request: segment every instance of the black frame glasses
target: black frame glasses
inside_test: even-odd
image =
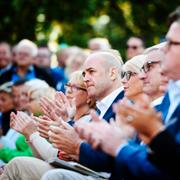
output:
[[[158,64],[161,62],[159,61],[149,61],[145,63],[141,69],[141,71],[143,71],[145,73],[149,72],[153,64]]]
[[[81,87],[77,85],[73,85],[68,83],[64,85],[66,91],[69,87],[74,93],[74,91],[81,90],[86,91],[86,88]]]
[[[127,71],[122,71],[121,74],[121,79],[125,78],[126,76],[126,80],[129,81],[131,77],[131,76],[136,75],[137,75],[137,73],[129,71],[125,72]]]

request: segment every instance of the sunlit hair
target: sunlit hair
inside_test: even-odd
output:
[[[147,56],[148,55],[138,55],[134,57],[129,60],[125,63],[123,67],[123,71],[127,71],[125,72],[129,71],[137,73],[140,73],[140,71],[145,62],[145,60]]]
[[[40,98],[45,96],[46,97],[52,99],[54,99],[55,91],[55,90],[48,85],[44,80],[37,79],[33,79],[31,80],[26,82],[25,85],[27,86],[27,90],[29,98],[36,100],[40,100]]]
[[[70,76],[70,82],[75,82],[77,86],[78,85],[80,87],[87,89],[86,88],[83,78],[82,73],[82,71],[80,70],[78,71],[73,72]]]
[[[32,56],[33,57],[37,56],[38,53],[38,49],[36,44],[31,41],[27,39],[24,39],[20,41],[17,46],[17,53],[20,49],[24,48],[28,48],[29,49]]]
[[[145,50],[143,54],[147,55],[148,54],[153,51],[159,50],[165,46],[166,44],[166,42],[162,42],[162,43],[157,44],[153,46],[149,47],[146,49]]]
[[[43,88],[32,90],[34,89],[30,89],[28,92],[28,95],[30,99],[37,101],[38,101],[43,97],[45,97],[49,99],[54,100],[55,96],[55,92],[56,92],[54,88],[50,87],[46,87],[48,88]]]

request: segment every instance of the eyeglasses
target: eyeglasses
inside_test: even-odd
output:
[[[132,76],[137,74],[137,73],[129,71],[125,72],[126,71],[122,71],[121,74],[121,78],[122,80],[125,76],[126,78],[126,80],[129,81],[131,77]]]
[[[138,49],[138,46],[137,46],[133,45],[135,46],[131,45],[133,46],[127,45],[126,44],[126,49],[133,49],[134,50]]]
[[[161,62],[159,61],[147,61],[149,62],[145,63],[141,69],[144,73],[145,73],[149,72],[153,64],[158,64]]]
[[[167,46],[168,50],[169,50],[171,46],[176,46],[180,45],[180,42],[174,41],[167,39]]]
[[[68,90],[66,89],[71,89],[71,91],[76,92],[77,90],[81,90],[86,91],[86,89],[82,87],[76,86],[78,85],[65,84],[64,86],[66,91]]]

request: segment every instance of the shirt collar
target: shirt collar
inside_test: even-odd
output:
[[[101,101],[97,101],[96,104],[97,107],[100,111],[101,112],[100,116],[101,118],[112,104],[114,100],[121,91],[123,91],[123,87],[121,87],[115,90],[103,99]]]
[[[176,81],[174,81],[170,80],[168,86],[170,101],[172,103],[174,99],[178,98],[179,100],[180,96],[180,80]]]
[[[156,99],[151,102],[151,107],[154,107],[161,104],[164,97],[165,96],[160,96],[160,97]]]

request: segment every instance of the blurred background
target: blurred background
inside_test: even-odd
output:
[[[24,38],[30,39],[39,45],[48,44],[49,48],[55,52],[59,48],[75,45],[86,48],[88,40],[93,37],[104,37],[108,39],[113,48],[117,49],[124,55],[125,48],[123,45],[130,36],[135,35],[144,37],[146,42],[146,46],[150,46],[163,40],[167,30],[167,26],[166,22],[168,14],[178,6],[179,0],[168,1],[166,0],[0,0],[0,41],[5,40],[12,44],[16,43],[20,40]]]

